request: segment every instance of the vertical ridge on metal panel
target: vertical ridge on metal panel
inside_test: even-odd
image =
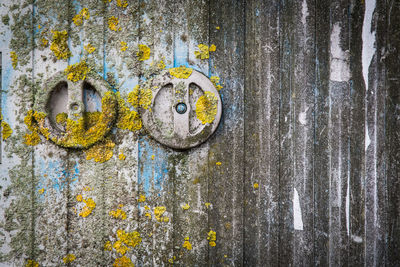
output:
[[[219,27],[220,31],[210,31],[210,42],[216,45],[217,49],[211,61],[225,81],[224,87],[221,91],[223,106],[223,114],[220,125],[213,138],[208,141],[210,147],[208,163],[209,167],[209,198],[212,208],[209,212],[209,229],[210,233],[209,244],[209,264],[214,265],[222,264],[233,265],[243,265],[243,205],[244,135],[244,33],[245,22],[244,17],[245,1],[217,1],[211,0],[210,5],[210,27]],[[216,246],[212,246],[213,232],[216,236]]]
[[[207,262],[208,252],[208,245],[207,241],[208,225],[207,207],[204,204],[208,202],[207,195],[208,188],[207,169],[207,160],[209,147],[207,142],[183,152],[176,152],[174,156],[174,164],[176,172],[174,178],[174,247],[180,249],[176,249],[175,254],[177,254],[177,264],[194,265]],[[210,46],[209,39],[209,2],[204,0],[196,1],[184,0],[174,9],[178,11],[174,14],[179,18],[176,24],[178,31],[174,30],[175,36],[174,40],[175,46],[175,68],[182,64],[187,65],[191,68],[198,70],[207,76],[209,73],[209,59],[200,59],[195,56],[195,51],[199,50],[198,45],[202,44]],[[191,112],[196,108],[194,106],[190,106]],[[192,247],[189,251],[188,246],[189,242]],[[195,90],[193,87],[188,90]]]
[[[243,243],[244,257],[244,265],[253,266],[278,266],[279,257],[279,235],[279,119],[279,30],[278,26],[280,14],[279,9],[279,4],[272,1],[250,1],[246,6],[246,63],[245,68],[246,78],[244,99],[245,115],[245,157],[244,190],[245,195],[244,204],[244,239]]]
[[[69,253],[68,228],[70,215],[68,211],[69,194],[69,190],[71,175],[68,163],[68,152],[63,148],[59,147],[50,141],[43,138],[41,143],[34,147],[35,163],[34,171],[37,178],[37,183],[35,189],[35,193],[37,197],[37,206],[41,207],[38,211],[36,221],[35,231],[37,236],[37,260],[40,264],[47,265],[54,265],[61,264],[63,258]],[[66,68],[67,64],[66,60],[58,60],[55,62],[50,58],[55,57],[49,47],[51,40],[50,32],[68,30],[69,2],[53,2],[49,3],[41,0],[34,1],[34,40],[35,44],[33,52],[33,58],[34,62],[33,75],[35,90],[35,94],[34,101],[36,102],[39,98],[48,96],[40,93],[45,90],[45,81],[50,78],[57,72]],[[66,11],[60,15],[59,10]],[[51,14],[59,14],[55,17]]]
[[[365,148],[365,92],[366,90],[360,66],[362,66],[362,30],[365,5],[361,2],[357,1],[352,1],[350,9],[351,14],[350,23],[350,68],[352,80],[350,86],[350,157],[350,161],[349,210],[349,265],[364,265],[365,235],[364,221],[365,211]]]
[[[97,266],[108,263],[105,257],[104,244],[105,240],[105,223],[107,219],[105,212],[104,193],[104,185],[107,173],[105,163],[95,162],[111,152],[99,147],[107,141],[103,140],[94,144],[91,148],[83,150],[69,150],[69,176],[70,182],[69,193],[69,248],[68,255],[74,255],[75,259],[70,262],[74,265],[86,265]],[[91,0],[70,0],[69,29],[69,45],[71,52],[71,56],[68,61],[69,65],[74,68],[76,73],[83,72],[87,68],[97,74],[103,72],[103,58],[104,54],[103,47],[104,21],[104,1],[99,2]],[[100,100],[94,91],[98,88],[93,88],[88,85],[81,89],[82,99],[85,109],[85,121],[96,111],[101,111]],[[78,81],[85,79],[77,75]],[[97,153],[89,151],[98,148]],[[88,155],[92,156],[91,160]]]
[[[142,245],[145,241],[146,235],[139,227],[140,220],[137,202],[139,197],[137,184],[138,152],[137,140],[140,131],[115,128],[111,136],[112,142],[116,144],[113,150],[114,156],[103,164],[104,194],[104,239],[101,247],[104,252],[105,265],[111,265],[126,257],[135,263],[138,261]],[[104,50],[103,77],[120,96],[120,101],[124,103],[125,107],[131,110],[132,108],[126,100],[129,93],[137,85],[139,69],[134,52],[137,48],[139,37],[139,6],[139,1],[113,1],[105,3],[103,20],[104,38],[103,44]],[[137,232],[142,240],[138,245],[133,248],[121,243],[121,231],[128,233]],[[124,248],[130,248],[125,253]],[[121,103],[119,110],[123,108]]]
[[[146,197],[145,203],[139,203],[140,212],[143,219],[141,226],[142,231],[146,231],[147,239],[143,253],[139,263],[146,265],[157,265],[168,264],[168,261],[174,257],[174,234],[173,230],[174,214],[174,179],[172,171],[174,167],[171,158],[174,155],[172,150],[160,144],[147,136],[143,134],[139,136],[138,145],[138,178],[139,194]],[[140,82],[143,83],[147,80],[152,78],[148,75],[151,73],[150,63],[157,64],[161,59],[168,68],[173,64],[174,60],[173,37],[175,21],[177,16],[174,9],[175,1],[166,1],[146,0],[140,2],[140,34],[139,45],[145,45],[150,48],[150,54],[149,58],[140,62]]]
[[[330,74],[327,78],[329,81],[329,89],[328,102],[329,108],[327,121],[325,123],[328,127],[328,138],[327,142],[329,150],[327,150],[328,157],[329,205],[329,263],[333,265],[343,265],[347,264],[349,239],[347,229],[347,218],[348,220],[347,205],[349,200],[347,195],[349,175],[349,153],[348,149],[349,145],[348,135],[350,130],[349,126],[350,102],[350,77],[349,46],[348,3],[345,1],[341,3],[332,3],[329,8],[331,14],[329,26],[329,50],[330,54],[329,58]]]
[[[294,265],[293,258],[294,249],[293,245],[294,241],[294,224],[292,200],[294,192],[292,177],[294,176],[293,141],[293,103],[292,99],[294,76],[293,66],[295,43],[295,38],[293,30],[294,25],[290,20],[295,16],[294,1],[280,1],[280,10],[281,18],[279,27],[280,31],[280,72],[279,76],[280,82],[280,103],[279,126],[280,157],[279,166],[280,173],[279,178],[279,190],[280,216],[279,221],[280,225],[279,230],[279,265]]]
[[[387,263],[393,266],[400,265],[400,255],[399,251],[400,247],[400,174],[400,93],[399,95],[400,79],[399,65],[400,59],[400,33],[398,29],[400,22],[400,2],[392,0],[386,0],[386,28],[387,40],[384,58],[386,70],[386,75],[385,80],[387,93],[385,102],[386,106],[386,135],[385,146],[387,150],[387,164],[386,168],[387,186],[387,201],[388,205],[387,212],[387,226],[386,230],[387,240]]]
[[[314,265],[329,265],[329,212],[329,199],[326,194],[329,192],[329,171],[327,167],[329,163],[328,146],[328,130],[325,128],[329,118],[329,48],[329,41],[330,25],[326,22],[330,21],[330,9],[325,1],[317,1],[314,15],[317,19],[316,23],[315,46],[315,70],[314,109],[314,171],[313,175],[314,183],[314,213],[313,217],[314,223]]]
[[[309,15],[315,13],[315,1],[304,1],[293,1],[293,6],[294,14],[290,21],[289,27],[293,33],[291,48],[290,52],[291,56],[290,65],[292,74],[290,102],[292,106],[290,115],[291,119],[292,136],[281,135],[282,142],[286,137],[292,141],[292,160],[287,163],[283,159],[284,165],[292,165],[293,170],[292,187],[289,196],[289,203],[292,207],[292,211],[293,225],[285,225],[286,229],[290,229],[293,227],[293,265],[313,265],[313,232],[314,234],[312,217],[313,213],[313,180],[312,176],[313,170],[312,164],[313,160],[313,125],[315,70],[315,17]]]
[[[366,187],[365,192],[366,196],[365,211],[365,263],[376,266],[395,265],[395,262],[387,262],[385,254],[386,232],[387,227],[386,216],[388,209],[386,201],[386,190],[387,186],[385,165],[387,161],[387,156],[385,150],[385,117],[386,109],[385,100],[387,93],[385,86],[385,67],[384,63],[386,42],[386,6],[384,1],[375,1],[374,11],[370,5],[374,2],[369,2],[365,12],[368,16],[364,17],[363,30],[363,35],[367,38],[363,38],[363,50],[367,52],[367,46],[366,42],[373,44],[370,52],[363,56],[363,59],[370,59],[368,68],[369,72],[368,78],[368,89],[366,93],[366,136],[366,140],[370,139],[371,141],[367,147],[367,140],[365,146]]]
[[[3,157],[1,163],[1,190],[1,233],[2,237],[0,258],[5,265],[24,265],[28,258],[36,260],[37,254],[35,248],[36,239],[35,226],[35,216],[37,211],[34,188],[36,183],[34,172],[34,149],[23,144],[23,137],[25,129],[23,118],[27,111],[33,104],[32,63],[33,32],[32,23],[33,17],[32,4],[26,4],[22,1],[3,1],[0,11],[1,17],[2,35],[0,39],[0,46],[2,50],[2,63],[3,71],[2,75],[1,114],[3,119],[13,131],[6,141],[2,140]]]

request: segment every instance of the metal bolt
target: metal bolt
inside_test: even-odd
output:
[[[180,114],[184,114],[187,110],[187,107],[185,103],[178,103],[175,108],[176,108],[176,112]]]

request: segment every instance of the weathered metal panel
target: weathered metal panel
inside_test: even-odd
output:
[[[133,263],[140,266],[176,265],[189,266],[280,266],[340,265],[400,266],[399,147],[399,26],[400,6],[398,1],[355,0],[333,1],[196,1],[114,0],[20,1],[1,2],[1,79],[2,137],[7,137],[9,124],[14,132],[1,143],[1,182],[0,227],[2,235],[0,261],[4,266],[60,266],[129,266]],[[223,114],[218,130],[204,143],[189,150],[174,150],[158,143],[142,128],[138,112],[145,106],[133,92],[146,89],[157,74],[182,65],[220,79]],[[119,101],[116,127],[97,144],[87,149],[66,149],[39,135],[39,129],[27,119],[32,118],[40,124],[40,113],[34,113],[45,96],[45,81],[59,71],[72,72],[77,78],[86,67],[109,85]],[[86,88],[82,99],[90,116],[100,120],[94,112],[108,108],[93,90]],[[67,112],[68,96],[64,92],[48,107]],[[196,54],[206,44],[208,56],[202,59]]]

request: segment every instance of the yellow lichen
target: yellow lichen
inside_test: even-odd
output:
[[[160,60],[157,64],[158,69],[163,70],[166,66],[163,60]]]
[[[52,141],[64,147],[76,147],[76,146],[85,148],[95,143],[101,146],[105,144],[107,148],[113,145],[108,141],[99,144],[98,141],[103,140],[106,133],[110,130],[110,126],[116,115],[116,108],[117,103],[114,99],[114,94],[111,92],[106,92],[105,96],[102,99],[102,112],[88,112],[84,114],[84,116],[76,120],[68,119],[63,113],[57,114],[56,119],[58,123],[62,123],[66,130],[60,136],[51,136]],[[43,134],[43,122],[39,122],[41,134]],[[99,146],[90,151],[90,153],[99,151],[100,153]],[[110,156],[110,153],[106,154]]]
[[[157,206],[159,207],[154,207],[154,215],[157,221],[160,222],[168,222],[169,220],[169,218],[165,216],[162,216],[165,212],[166,211],[166,207],[164,206]]]
[[[145,215],[145,217],[148,217],[148,219],[151,219],[152,217],[150,213],[146,212]]]
[[[69,65],[64,71],[67,76],[67,79],[72,81],[75,82],[79,81],[80,80],[85,80],[86,77],[89,70],[89,68],[86,62],[87,61],[81,61],[81,62],[73,64],[74,65]]]
[[[198,46],[199,50],[194,51],[196,58],[203,59],[208,59],[209,57],[209,52],[213,52],[216,51],[216,47],[213,43],[209,48],[208,46],[203,44],[199,44]]]
[[[14,69],[17,67],[18,61],[18,55],[15,53],[17,52],[11,51],[10,54],[12,65]]]
[[[196,57],[197,58],[204,59],[208,59],[209,57],[209,50],[208,46],[203,44],[199,44],[198,46],[199,50],[194,51],[194,53]]]
[[[192,73],[193,69],[185,67],[186,66],[182,66],[178,67],[169,69],[169,71],[170,75],[175,77],[178,78],[186,79],[189,78]]]
[[[134,108],[138,108],[139,106],[145,109],[148,109],[151,104],[152,98],[152,90],[150,89],[143,89],[138,85],[136,85],[133,89],[128,95],[128,101]]]
[[[216,26],[216,29],[219,30],[221,28],[218,26]]]
[[[188,203],[184,203],[186,204],[182,205],[182,209],[187,210],[191,207],[190,206]]]
[[[127,0],[117,0],[117,6],[120,7],[125,8],[129,5],[128,4]]]
[[[86,217],[91,214],[94,209],[96,206],[96,204],[92,198],[86,198],[88,199],[83,199],[83,201],[86,205],[84,206],[82,210],[79,214],[79,216],[84,217]]]
[[[115,145],[112,140],[107,138],[107,139],[102,142],[98,143],[97,143],[85,151],[87,161],[88,160],[94,159],[96,162],[103,163],[109,160],[113,155],[113,149]]]
[[[134,265],[131,260],[132,259],[125,257],[127,256],[124,256],[120,258],[116,258],[114,263],[113,266],[114,267],[134,267]]]
[[[111,241],[107,241],[104,246],[104,250],[108,251],[112,251],[112,245]]]
[[[183,248],[186,248],[188,250],[192,250],[192,246],[190,242],[189,241],[189,237],[185,237],[185,242],[184,240]]]
[[[206,208],[209,208],[211,204],[212,203],[206,202],[205,204]]]
[[[117,233],[117,235],[120,241],[121,241],[128,246],[133,248],[140,244],[140,243],[142,240],[141,236],[140,238],[140,233],[136,231],[131,232],[127,232],[127,233],[123,230],[118,230]]]
[[[129,249],[128,247],[123,244],[123,242],[118,240],[119,241],[116,241],[113,245],[113,247],[117,252],[118,253],[122,255],[124,255]]]
[[[125,41],[121,41],[120,44],[120,49],[122,52],[127,50],[128,47],[126,42]]]
[[[115,210],[111,210],[109,213],[110,216],[115,218],[118,219],[125,220],[127,217],[126,212],[121,209],[117,209]]]
[[[118,28],[119,22],[118,18],[117,18],[113,16],[108,19],[108,26],[110,30],[115,31],[121,31],[121,29],[119,26]]]
[[[35,131],[29,134],[25,134],[24,138],[24,142],[25,144],[30,146],[34,146],[40,143],[41,140],[39,134]]]
[[[143,89],[141,92],[139,101],[139,105],[143,108],[146,109],[148,109],[151,104],[152,99],[153,95],[152,94],[152,90],[150,89]]]
[[[164,206],[157,206],[159,207],[155,207],[154,210],[154,215],[157,217],[159,217],[163,215],[166,210],[166,207]]]
[[[8,139],[11,135],[13,131],[12,130],[8,123],[4,121],[2,121],[1,124],[1,129],[2,139],[4,140]]]
[[[80,13],[84,19],[88,20],[90,18],[90,14],[88,8],[83,8],[80,12]]]
[[[136,131],[141,129],[142,127],[142,122],[139,113],[136,111],[132,111],[126,106],[125,101],[122,97],[120,97],[119,93],[117,93],[118,105],[118,118],[116,126],[121,129],[126,129],[132,131]]]
[[[152,155],[151,158],[153,161],[155,159],[155,155]]]
[[[43,47],[47,47],[48,45],[48,40],[45,38],[41,38],[40,40],[42,48]]]
[[[86,45],[85,44],[84,48],[89,54],[93,53],[96,49],[97,48],[93,47],[90,43]]]
[[[87,21],[90,17],[89,10],[87,8],[83,8],[78,14],[73,17],[73,21],[76,26],[79,26],[83,24],[83,20],[86,19]]]
[[[146,200],[146,196],[141,194],[140,193],[138,200],[138,202],[145,202]]]
[[[122,161],[126,159],[126,157],[122,151],[121,151],[119,155],[118,156],[119,160],[121,160]]]
[[[68,47],[68,35],[67,31],[63,30],[65,31],[52,31],[53,35],[52,43],[51,44],[50,48],[58,59],[68,59],[71,55],[71,53]]]
[[[37,261],[33,260],[29,260],[31,259],[27,260],[26,265],[25,263],[25,267],[39,267],[39,263]]]
[[[139,44],[139,51],[137,52],[137,56],[139,61],[143,61],[149,59],[150,57],[151,50],[150,49],[147,45],[141,44]]]
[[[69,254],[67,255],[63,258],[63,262],[67,264],[68,263],[69,263],[73,262],[76,258],[77,257],[73,254]]]
[[[39,195],[40,194],[43,194],[45,190],[46,189],[42,188],[38,190]]]
[[[218,102],[217,98],[214,93],[207,91],[203,94],[205,95],[200,96],[196,103],[196,115],[198,119],[203,123],[201,124],[211,123],[213,122],[217,113],[217,106]]]
[[[259,184],[258,183],[254,183],[253,185],[254,189],[258,189],[259,188]]]
[[[216,162],[217,167],[218,166],[222,165],[222,163],[218,161],[219,162]]]
[[[209,241],[209,245],[213,247],[216,246],[216,232],[212,230],[211,229],[208,233],[207,240]]]
[[[141,90],[139,85],[136,85],[133,89],[128,95],[127,101],[135,108],[138,108],[139,104],[140,90]]]
[[[73,20],[74,24],[77,26],[79,26],[83,24],[83,19],[81,15],[79,14],[78,14],[74,16],[72,20]]]
[[[60,124],[63,124],[67,122],[68,117],[67,113],[63,113],[65,112],[62,113],[58,113],[56,116],[56,122]]]
[[[34,146],[40,143],[41,139],[38,133],[39,129],[38,123],[43,123],[46,115],[44,113],[38,112],[31,110],[30,109],[24,119],[24,122],[27,127],[31,132],[30,134],[25,134],[24,139],[24,143],[27,145]],[[42,135],[43,134],[48,140],[49,136],[49,132],[48,128],[43,127]]]
[[[220,78],[216,76],[211,76],[210,79],[212,83],[213,83],[215,87],[218,91],[222,89],[224,87],[219,84]]]
[[[83,199],[82,194],[81,196],[80,194],[76,196],[76,200],[79,202],[81,202]]]

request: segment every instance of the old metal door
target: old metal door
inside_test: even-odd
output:
[[[400,101],[399,95],[400,3],[395,0],[298,1],[178,0],[76,0],[62,1],[40,0],[4,0],[0,3],[1,103],[1,156],[0,261],[2,266],[155,266],[162,265],[197,266],[310,266],[314,265],[393,266],[400,265]],[[181,121],[167,114],[186,114]],[[148,119],[150,113],[164,119]],[[161,76],[167,80],[158,85]]]

